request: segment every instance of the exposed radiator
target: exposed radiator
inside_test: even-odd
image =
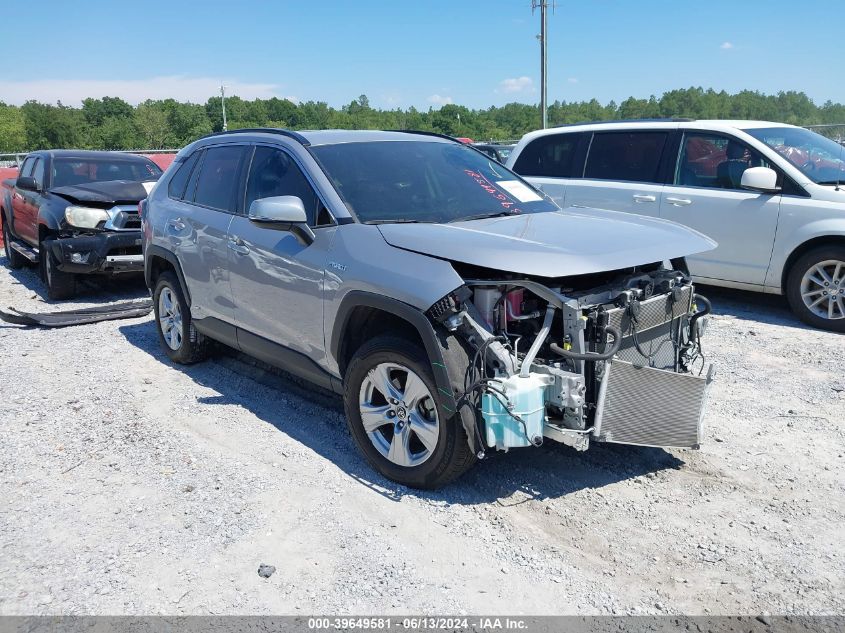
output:
[[[647,367],[641,367],[622,360],[613,359],[599,395],[593,433],[599,441],[650,446],[697,448],[701,440],[703,416],[707,391],[712,378],[712,365],[706,377],[702,377]]]

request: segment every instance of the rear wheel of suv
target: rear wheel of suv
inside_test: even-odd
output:
[[[786,292],[789,303],[798,317],[806,323],[815,327],[845,333],[845,246],[829,245],[814,249],[801,256],[793,265],[789,273],[786,286]]]
[[[25,258],[11,247],[11,236],[9,231],[7,222],[3,221],[2,224],[2,233],[5,255],[8,261],[8,264],[11,269],[19,269],[25,266],[27,262],[26,258]]]
[[[459,419],[445,410],[435,396],[437,390],[430,364],[424,351],[418,346],[404,339],[393,337],[379,337],[363,345],[355,354],[346,370],[344,403],[347,421],[354,440],[370,464],[387,478],[407,486],[424,489],[434,489],[442,486],[464,473],[475,461]]]
[[[72,298],[76,293],[76,278],[74,274],[58,270],[52,252],[49,240],[44,240],[39,243],[39,262],[41,278],[47,288],[47,294],[49,299],[54,300],[63,300]]]
[[[207,357],[208,340],[196,330],[192,322],[189,308],[176,275],[169,271],[165,271],[157,279],[153,295],[153,300],[158,334],[162,348],[172,361],[183,364],[190,364],[201,361]]]

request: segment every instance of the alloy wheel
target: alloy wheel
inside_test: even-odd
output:
[[[800,290],[801,297],[808,310],[820,318],[832,320],[845,319],[845,262],[838,260],[826,260],[817,263],[807,270],[801,279]]]
[[[182,329],[182,318],[180,305],[173,292],[170,288],[164,286],[159,295],[158,305],[159,309],[158,313],[159,323],[164,340],[170,348],[175,351],[181,347],[183,338]]]
[[[436,448],[440,432],[439,421],[434,399],[424,381],[414,372],[399,363],[380,363],[370,370],[361,385],[359,396],[359,409],[364,429],[373,445],[383,457],[395,464],[404,467],[418,466],[430,458]]]

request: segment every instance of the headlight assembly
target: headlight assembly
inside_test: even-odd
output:
[[[104,209],[91,208],[75,206],[68,206],[65,211],[65,218],[69,225],[80,228],[95,228],[102,222],[107,222],[110,218],[109,213]]]

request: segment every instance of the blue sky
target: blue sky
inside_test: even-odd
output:
[[[278,96],[301,100],[321,100],[338,107],[365,93],[376,107],[426,108],[450,102],[480,108],[516,101],[539,101],[539,15],[531,15],[530,0],[281,0],[270,1],[116,0],[41,0],[36,7],[14,0],[3,10],[3,62],[0,66],[0,101],[19,104],[29,98],[75,105],[85,96],[119,96],[135,103],[147,98],[168,97],[204,103],[223,79],[230,91],[247,98]],[[736,91],[746,88],[772,93],[782,90],[802,90],[819,104],[829,99],[845,103],[845,23],[842,19],[842,1],[730,0],[686,1],[559,0],[549,20],[549,100],[621,100],[631,95],[641,97],[691,85]],[[41,41],[48,43],[41,54],[34,46]]]

